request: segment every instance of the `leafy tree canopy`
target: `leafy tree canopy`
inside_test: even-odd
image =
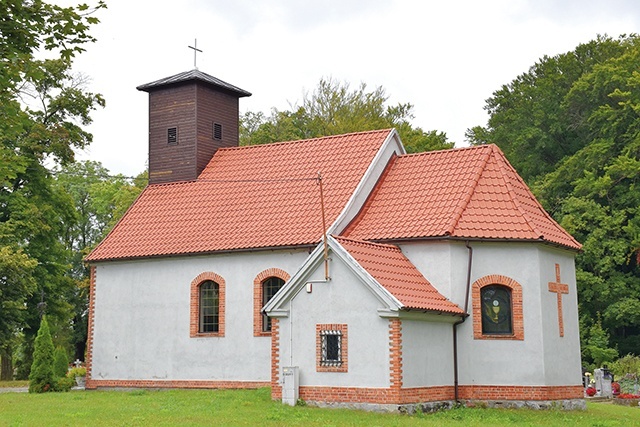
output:
[[[597,348],[609,348],[600,341],[609,336],[621,353],[637,353],[640,346],[640,163],[640,38],[634,35],[617,38],[600,37],[567,53],[542,59],[524,74],[494,93],[485,106],[490,114],[488,126],[472,128],[467,134],[473,143],[496,142],[528,182],[541,202],[560,224],[583,244],[583,252],[577,255],[577,274],[580,310],[583,325],[592,335],[599,331],[595,327],[598,313],[602,313],[602,327],[606,333],[598,338]],[[583,348],[595,348],[588,332],[583,338]],[[587,355],[590,361],[603,360],[603,355],[592,352]]]
[[[412,152],[452,148],[454,143],[448,141],[445,132],[425,131],[411,125],[413,107],[410,103],[387,106],[388,97],[382,87],[378,87],[371,91],[367,90],[366,84],[362,83],[357,89],[351,90],[349,84],[330,79],[321,79],[316,89],[310,94],[305,95],[301,106],[283,111],[273,110],[268,118],[262,113],[247,112],[241,117],[240,138],[240,145],[251,145],[283,141],[296,140],[361,131],[382,129],[395,127],[398,131],[407,151]]]
[[[69,197],[52,186],[53,179],[46,165],[53,163],[65,164],[73,160],[73,148],[82,148],[91,142],[91,135],[83,129],[91,120],[91,111],[104,105],[103,96],[85,91],[83,78],[72,74],[71,67],[74,56],[84,50],[84,46],[94,40],[88,29],[98,21],[93,12],[106,6],[101,0],[94,6],[61,7],[38,0],[0,0],[0,248],[6,253],[21,254],[15,259],[23,263],[16,269],[29,270],[33,283],[29,286],[23,286],[26,309],[19,317],[20,324],[15,327],[23,330],[27,340],[26,359],[23,365],[25,376],[30,366],[31,351],[41,312],[47,311],[52,326],[67,323],[71,307],[65,298],[75,283],[66,275],[68,254],[60,238],[65,226],[75,215]],[[4,367],[7,353],[2,353]]]

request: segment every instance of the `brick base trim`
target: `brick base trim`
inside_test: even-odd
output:
[[[528,401],[543,400],[580,399],[584,397],[584,390],[581,385],[569,386],[491,386],[469,385],[459,386],[459,398],[463,400],[524,400]]]
[[[452,399],[454,395],[454,390],[453,386],[440,386],[417,388],[411,388],[399,390],[396,388],[370,388],[348,387],[334,387],[300,386],[300,399],[317,402],[354,403],[395,404],[438,401]]]
[[[389,388],[330,387],[308,386],[300,386],[300,399],[312,402],[337,403],[403,404],[449,401],[454,399],[454,386],[442,386],[407,388],[399,389]],[[459,386],[460,400],[475,401],[499,400],[506,401],[547,401],[577,399],[583,399],[583,389],[581,385],[575,386]],[[280,398],[281,394],[271,393],[274,400]]]
[[[105,380],[87,379],[86,384],[86,389],[95,389],[104,387],[115,388],[180,388],[187,389],[191,388],[196,389],[255,389],[265,387],[269,387],[270,381],[259,382],[261,381],[221,381],[199,380]]]

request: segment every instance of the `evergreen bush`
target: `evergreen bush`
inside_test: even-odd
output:
[[[54,348],[48,324],[45,316],[43,316],[34,345],[33,362],[31,368],[31,372],[29,376],[29,393],[40,393],[49,391],[53,391],[55,385],[53,365],[54,363]]]
[[[53,368],[54,372],[54,376],[58,378],[65,377],[68,371],[68,356],[65,350],[61,347],[57,347],[54,354],[54,366]]]

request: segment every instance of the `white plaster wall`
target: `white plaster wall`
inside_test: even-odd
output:
[[[458,349],[460,384],[501,385],[559,385],[576,384],[576,375],[580,369],[578,321],[575,285],[574,256],[572,252],[535,243],[497,242],[471,242],[473,257],[471,283],[485,276],[495,274],[510,277],[522,285],[523,295],[524,341],[500,340],[473,340],[472,302],[470,294],[468,311],[471,316],[458,328]],[[402,251],[439,291],[464,309],[468,254],[463,242],[446,241],[401,244]],[[556,295],[548,291],[548,281],[555,281],[555,262],[561,265],[562,282],[570,285],[569,295],[563,295],[565,335],[561,340],[558,335]]]
[[[305,250],[292,251],[268,251],[171,258],[125,262],[109,262],[97,264],[96,277],[92,372],[93,379],[133,379],[270,381],[270,337],[253,337],[253,280],[259,273],[269,268],[279,268],[293,275],[309,254]],[[223,277],[226,283],[225,337],[190,338],[190,284],[195,277],[208,270]]]
[[[542,311],[541,315],[544,338],[545,383],[549,385],[579,385],[581,381],[581,365],[577,294],[575,275],[574,255],[569,252],[551,248],[541,247],[540,252],[540,274],[542,282],[541,291]],[[548,291],[548,282],[555,282],[555,263],[560,264],[561,283],[567,284],[569,288],[569,293],[562,295],[562,303],[564,331],[564,336],[560,338],[558,322],[557,295]]]
[[[389,387],[389,321],[380,317],[376,310],[382,306],[377,298],[365,286],[355,274],[337,256],[333,256],[330,265],[330,274],[333,279],[327,283],[314,283],[311,294],[303,290],[294,297],[289,304],[289,317],[280,317],[280,366],[298,366],[300,370],[300,386],[373,387]],[[316,324],[348,324],[348,373],[316,372]],[[318,280],[323,278],[324,271],[322,264],[310,279]]]
[[[430,241],[426,242],[412,242],[399,245],[403,253],[442,295],[446,297],[461,307],[464,307],[464,287],[460,289],[460,283],[465,283],[467,271],[467,249],[462,242],[442,241]]]
[[[453,328],[451,323],[428,322],[424,321],[403,319],[402,324],[403,376],[403,388],[448,385],[453,384],[453,353],[452,332]]]
[[[512,243],[472,243],[473,250],[473,261],[471,283],[485,276],[495,274],[506,276],[516,281],[522,286],[523,304],[524,340],[473,340],[473,315],[471,297],[469,304],[469,318],[459,328],[459,383],[469,385],[544,385],[544,359],[540,313],[539,247],[535,244]],[[467,258],[466,256],[457,263],[463,264],[466,272]]]

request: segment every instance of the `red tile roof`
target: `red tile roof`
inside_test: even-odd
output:
[[[458,314],[463,314],[463,310],[440,294],[404,255],[397,246],[372,243],[333,236],[348,253],[382,286],[389,292],[406,308]]]
[[[316,178],[319,172],[322,174],[325,203],[326,222],[329,226],[338,217],[384,142],[393,131],[382,130],[283,143],[220,149],[196,181],[154,185],[149,185],[127,213],[106,238],[85,260],[93,261],[271,247],[318,244],[322,236],[322,227],[319,188]]]
[[[387,171],[358,216],[342,234],[353,239],[378,241],[421,238],[448,237],[480,239],[539,240],[577,250],[582,246],[552,219],[537,201],[524,182],[508,162],[498,147],[493,144],[475,147],[422,153],[398,157]]]

